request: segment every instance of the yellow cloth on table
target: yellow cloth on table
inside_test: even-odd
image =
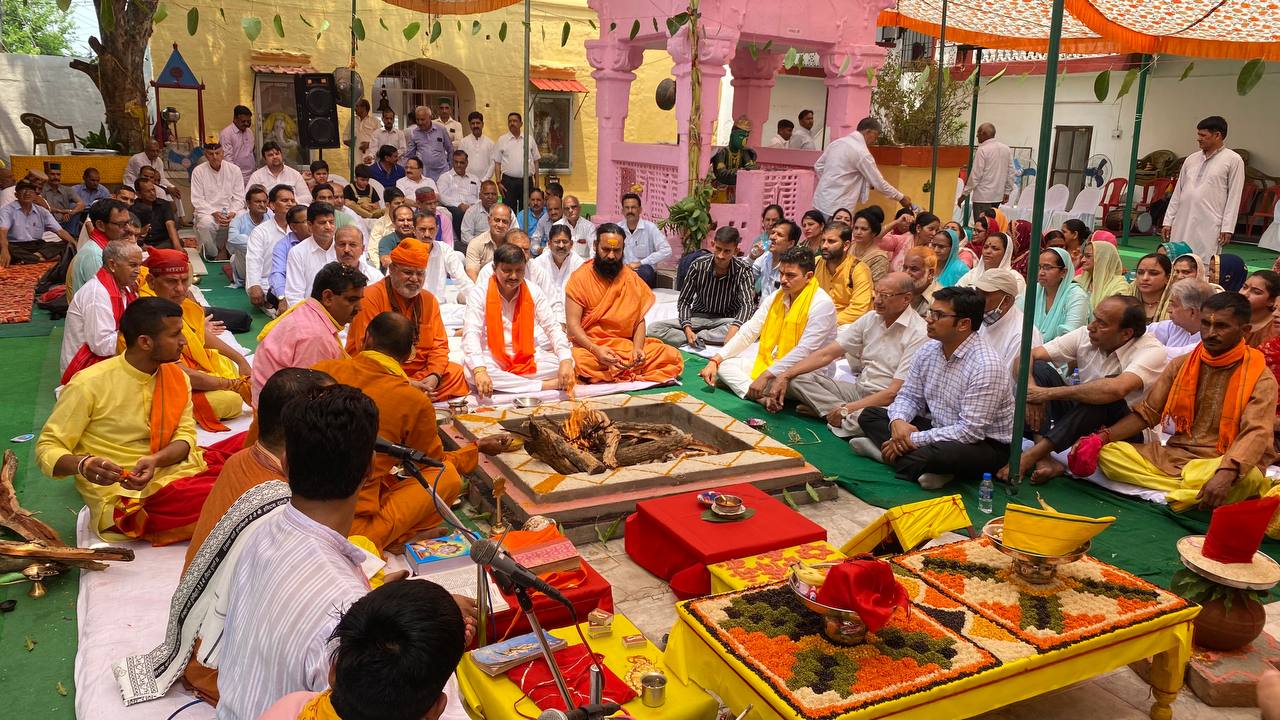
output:
[[[1164,492],[1169,506],[1177,512],[1198,505],[1197,495],[1217,471],[1222,458],[1206,458],[1189,460],[1183,468],[1180,477],[1167,475],[1138,452],[1132,444],[1125,442],[1112,442],[1102,447],[1099,457],[1099,467],[1107,477],[1112,480]],[[1231,488],[1226,503],[1232,503],[1260,496],[1269,489],[1270,484],[1256,467],[1250,467],[1248,472],[1240,477]]]
[[[1071,553],[1111,525],[1117,519],[1111,516],[1092,518],[1036,508],[1011,503],[1006,506],[1001,541],[1005,546],[1026,552],[1049,556],[1065,555]]]
[[[816,541],[801,545],[775,550],[750,557],[725,561],[708,565],[711,583],[711,593],[715,594],[780,582],[788,578],[792,564],[803,561],[810,563],[832,562],[845,559],[845,555],[827,541]]]
[[[951,495],[906,504],[887,509],[879,518],[854,536],[841,548],[841,552],[850,557],[863,553],[870,553],[892,535],[896,538],[902,551],[909,551],[945,533],[971,527],[971,522],[960,495]]]
[[[751,375],[753,380],[770,367],[776,359],[783,357],[795,347],[807,326],[809,311],[814,296],[818,288],[818,281],[812,277],[804,288],[792,302],[789,308],[784,306],[785,292],[780,290],[775,293],[759,337],[758,351]]]
[[[51,478],[57,460],[67,454],[90,454],[107,459],[126,469],[132,469],[138,459],[151,453],[150,411],[157,378],[137,370],[121,356],[115,356],[81,371],[65,386],[36,443],[36,459],[43,473]],[[185,441],[191,448],[187,458],[173,465],[158,468],[154,477],[142,490],[129,490],[118,484],[106,486],[94,484],[79,476],[75,477],[76,488],[91,511],[91,527],[100,534],[114,525],[114,509],[121,498],[147,498],[172,481],[195,475],[206,469],[201,450],[197,445],[196,430],[189,397],[180,423],[172,439]],[[106,534],[104,540],[124,540],[124,535]]]
[[[639,697],[623,705],[623,710],[638,718],[652,718],[664,720],[703,720],[714,717],[717,705],[710,696],[699,687],[673,677],[663,664],[663,654],[651,642],[641,648],[626,648],[621,644],[624,636],[640,632],[622,613],[616,613],[612,624],[613,634],[607,637],[588,639],[593,653],[603,656],[604,665],[622,680],[628,683],[632,671],[654,665],[668,676],[665,704],[659,708],[644,707]],[[478,668],[467,654],[458,665],[456,675],[466,708],[471,717],[492,720],[507,720],[523,716],[536,718],[538,711],[532,702],[523,698],[522,690],[503,674],[491,678]],[[570,647],[581,644],[577,631],[572,626],[550,631],[551,635],[564,639]],[[581,625],[585,634],[587,624]]]

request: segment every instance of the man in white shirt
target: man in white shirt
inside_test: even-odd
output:
[[[489,226],[489,216],[498,199],[498,184],[491,180],[483,180],[480,185],[478,197],[480,202],[469,207],[464,216],[461,226],[461,242],[468,243],[475,237],[487,231]]]
[[[267,141],[262,145],[262,156],[264,166],[254,171],[247,181],[248,185],[259,184],[266,188],[270,188],[280,184],[293,186],[296,202],[306,205],[312,203],[312,196],[305,179],[301,173],[285,163],[282,149],[275,141]]]
[[[1161,233],[1164,239],[1189,244],[1202,262],[1206,262],[1231,240],[1237,221],[1245,174],[1245,166],[1240,154],[1223,146],[1228,130],[1227,122],[1221,116],[1210,116],[1197,124],[1197,140],[1200,150],[1185,159],[1163,221]]]
[[[974,286],[985,297],[985,307],[982,325],[977,334],[981,335],[989,347],[999,356],[1007,367],[1020,355],[1023,314],[1016,301],[1020,294],[1019,285],[1020,277],[1014,271],[1003,268],[995,268],[984,273]],[[1032,348],[1044,344],[1039,330],[1033,327]]]
[[[466,272],[473,280],[478,277],[479,270],[492,261],[494,249],[506,242],[506,236],[512,228],[512,213],[510,208],[502,204],[496,204],[488,215],[489,228],[486,232],[476,236],[468,243],[466,253]]]
[[[200,164],[193,170],[191,178],[191,200],[195,216],[195,225],[201,252],[205,258],[230,258],[226,245],[231,221],[239,213],[244,211],[244,178],[239,167],[224,161],[224,151],[217,137],[212,137],[204,146],[206,162]]]
[[[780,119],[777,124],[777,134],[768,142],[768,147],[773,148],[788,148],[791,139],[794,135],[794,123],[787,119]]]
[[[503,201],[517,213],[525,207],[524,186],[525,173],[524,150],[525,137],[522,133],[523,123],[521,113],[511,112],[507,118],[508,132],[499,137],[495,145],[495,177],[499,179],[502,189]],[[529,138],[528,173],[530,188],[536,187],[540,153],[533,138]]]
[[[443,97],[439,99],[437,104],[438,116],[435,122],[442,127],[449,133],[450,139],[455,145],[462,139],[464,133],[462,125],[453,115],[453,109],[452,102],[447,98]]]
[[[563,329],[542,289],[535,283],[526,281],[525,274],[528,264],[524,249],[514,244],[506,244],[496,249],[490,278],[473,288],[467,300],[463,329],[463,352],[467,369],[480,397],[487,397],[496,392],[527,394],[547,390],[563,389],[572,395],[575,379],[572,351]],[[502,338],[495,337],[489,331],[501,325]],[[542,343],[538,343],[536,329],[540,331]]]
[[[451,170],[438,178],[436,184],[441,204],[448,209],[452,216],[452,221],[455,237],[461,237],[462,222],[468,209],[479,201],[480,186],[483,178],[469,174],[469,156],[465,150],[458,149],[453,152]]]
[[[794,128],[794,132],[791,135],[788,146],[793,149],[815,150],[816,146],[812,133],[812,129],[814,124],[814,114],[812,110],[806,109],[798,114],[799,127]]]
[[[988,210],[994,210],[1001,204],[1007,202],[1013,187],[1012,150],[1005,144],[995,140],[996,130],[992,123],[983,123],[976,131],[978,145],[974,153],[972,167],[961,196],[957,201],[957,207],[962,207],[966,199],[972,201],[972,217],[978,217]]]
[[[626,235],[624,262],[640,276],[650,288],[656,287],[657,265],[672,254],[671,245],[666,237],[655,224],[640,217],[642,209],[640,196],[635,193],[628,193],[622,196],[622,209],[624,217],[622,227]]]
[[[395,111],[389,108],[381,112],[382,126],[373,131],[370,141],[369,150],[370,154],[376,154],[379,148],[388,145],[396,148],[398,154],[403,155],[406,149],[406,139],[403,130],[395,128],[396,118]]]
[[[1201,341],[1200,328],[1200,308],[1207,299],[1218,292],[1214,287],[1203,281],[1193,278],[1185,278],[1173,282],[1169,290],[1168,314],[1169,319],[1153,323],[1147,327],[1147,332],[1161,342],[1165,347],[1168,360],[1190,353]]]
[[[813,166],[817,175],[817,187],[812,204],[829,219],[840,208],[854,208],[867,202],[870,189],[875,188],[908,209],[912,206],[911,199],[886,181],[881,174],[869,149],[882,133],[882,124],[876,118],[868,117],[859,121],[855,132],[832,142]]]
[[[354,110],[354,134],[349,126],[344,145],[351,146],[354,137],[357,152],[356,157],[360,159],[363,164],[370,164],[373,159],[373,155],[380,146],[373,144],[372,139],[374,134],[380,127],[379,121],[371,113],[371,106],[368,100],[361,97],[356,103]]]
[[[507,234],[506,241],[503,245],[514,245],[523,252],[527,263],[525,267],[525,282],[532,286],[536,286],[542,291],[548,302],[553,315],[559,317],[564,317],[563,301],[557,302],[551,279],[541,266],[533,263],[530,249],[532,240],[524,230],[512,229]],[[486,287],[494,272],[495,266],[491,261],[479,271],[474,285],[478,287]],[[465,296],[458,301],[465,302]]]
[[[557,224],[563,224],[571,227],[573,239],[573,254],[584,260],[592,256],[596,232],[596,226],[581,215],[581,204],[577,196],[571,195],[566,195],[563,202],[564,216]]]
[[[273,187],[268,191],[268,203],[272,213],[271,219],[258,225],[250,232],[246,252],[246,291],[252,304],[261,308],[271,307],[266,296],[270,287],[269,277],[272,269],[272,253],[277,244],[289,231],[287,216],[290,209],[297,203],[291,186],[281,184]]]
[[[772,385],[776,377],[833,342],[836,336],[836,310],[831,298],[818,286],[814,276],[815,264],[813,254],[806,248],[791,248],[779,258],[781,288],[762,301],[750,319],[707,364],[700,374],[707,384],[714,387],[718,380],[740,397],[757,401],[772,413],[782,409],[781,402],[773,400]],[[803,296],[807,297],[809,305],[804,329],[793,347],[780,345],[782,317],[775,317],[766,336],[764,332],[774,304],[779,304],[784,315],[789,314],[792,307]],[[763,335],[766,341],[772,340],[772,347],[758,345]]]
[[[237,105],[233,110],[233,121],[220,132],[219,139],[223,147],[226,160],[240,169],[246,186],[250,185],[249,178],[256,168],[255,138],[251,129],[253,113],[247,106]]]
[[[564,201],[559,197],[547,193],[545,199],[545,212],[530,231],[532,243],[535,255],[540,255],[545,246],[549,229],[552,225],[561,221],[564,216],[563,209]]]
[[[168,179],[162,157],[163,145],[154,138],[149,138],[144,145],[144,151],[131,156],[126,166],[122,180],[123,185],[133,188],[143,167],[149,166],[155,169],[160,175],[160,181],[157,185],[158,196],[165,201],[181,199],[181,192]]]
[[[81,286],[71,298],[66,317],[61,349],[60,368],[64,373],[82,348],[101,359],[116,356],[118,347],[119,324],[113,304],[112,293],[102,281],[101,271]],[[136,243],[128,240],[115,240],[108,243],[102,251],[103,267],[110,276],[108,282],[114,285],[120,297],[120,313],[136,296],[136,285],[142,263],[142,252]]]
[[[315,275],[327,264],[336,260],[336,252],[334,245],[336,230],[335,211],[332,205],[321,203],[314,203],[307,207],[307,219],[311,234],[309,238],[290,248],[287,255],[285,299],[290,307],[310,297]]]
[[[469,293],[475,283],[466,271],[464,254],[453,249],[448,243],[435,239],[437,235],[438,216],[429,214],[419,214],[414,219],[414,236],[429,246],[430,252],[422,285],[423,289],[435,296],[440,304],[465,304]],[[386,264],[390,264],[390,252],[394,250],[393,245],[384,256]],[[454,283],[452,291],[448,283],[451,279]]]
[[[459,141],[458,147],[467,153],[469,172],[481,180],[491,179],[494,175],[494,165],[496,149],[494,142],[483,134],[484,126],[484,115],[476,110],[468,114],[468,122],[470,133]]]
[[[360,270],[366,276],[369,286],[383,279],[383,273],[369,264],[365,255],[365,240],[359,229],[353,226],[346,226],[335,230],[334,247],[335,259],[343,265]]]
[[[233,287],[237,288],[245,286],[249,237],[257,226],[271,220],[271,214],[268,190],[260,186],[252,186],[246,190],[245,201],[246,212],[236,217],[229,228],[227,245],[232,258],[232,273]]]
[[[542,253],[530,262],[530,268],[538,268],[547,280],[547,286],[552,303],[560,308],[557,320],[562,323],[566,322],[563,313],[565,286],[573,272],[584,264],[585,260],[573,251],[575,243],[572,229],[562,220],[550,228],[546,245]]]
[[[872,297],[873,313],[867,313],[854,322],[840,327],[835,341],[776,376],[772,389],[773,402],[780,406],[787,396],[794,398],[818,416],[826,418],[829,429],[839,437],[853,437],[862,435],[857,419],[865,407],[888,407],[903,384],[916,351],[928,340],[925,320],[911,309],[915,283],[907,273],[895,272],[880,278]],[[830,366],[843,355],[856,379],[851,383],[836,381],[829,373]]]
[[[784,252],[797,244],[801,236],[800,227],[790,220],[781,220],[768,232],[769,248],[753,261],[757,294],[761,297],[767,297],[776,290],[780,282],[778,260]]]
[[[423,174],[423,168],[421,160],[416,157],[410,157],[405,162],[405,176],[396,181],[396,188],[402,191],[405,197],[412,203],[419,189],[426,188],[437,190],[436,182]]]
[[[1027,426],[1035,435],[1036,443],[1021,455],[1020,475],[1024,477],[1035,468],[1030,478],[1031,484],[1041,484],[1067,472],[1065,466],[1051,457],[1050,452],[1062,452],[1072,447],[1081,437],[1110,426],[1129,415],[1130,407],[1139,403],[1168,363],[1165,347],[1148,332],[1143,306],[1139,299],[1131,296],[1112,296],[1102,300],[1094,310],[1094,320],[1031,351],[1032,370],[1027,393]],[[1055,366],[1075,366],[1079,373],[1080,384],[1068,385]],[[1001,478],[1007,477],[1008,468],[998,471]],[[1019,367],[1019,357],[1012,366],[1015,375]]]

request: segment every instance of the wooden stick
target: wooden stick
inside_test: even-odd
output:
[[[14,481],[18,465],[18,460],[14,452],[6,449],[3,454],[3,460],[0,464],[0,525],[10,529],[26,540],[50,546],[67,546],[55,530],[36,518],[19,504],[14,486]]]

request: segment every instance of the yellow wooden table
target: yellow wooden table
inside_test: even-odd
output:
[[[748,719],[821,717],[834,720],[966,718],[1091,678],[1143,658],[1154,657],[1151,678],[1155,697],[1151,718],[1167,720],[1173,715],[1170,705],[1181,686],[1190,650],[1191,622],[1199,610],[1183,599],[1116,568],[1089,558],[1061,568],[1057,579],[1043,586],[1028,585],[1011,574],[1008,559],[983,538],[923,550],[894,558],[893,566],[911,601],[910,612],[898,611],[886,626],[856,647],[835,646],[822,635],[822,619],[804,607],[786,584],[753,588],[678,603],[677,617],[664,658],[672,675],[715,692],[736,712],[753,703]]]
[[[63,184],[73,186],[81,182],[84,171],[91,167],[99,170],[101,182],[110,185],[116,185],[122,182],[124,172],[130,156],[109,154],[99,155],[90,155],[11,155],[11,163],[15,178],[21,178],[30,170],[43,171],[43,163],[49,161],[61,163]]]
[[[788,575],[792,564],[799,561],[822,562],[841,560],[845,557],[837,548],[826,541],[815,541],[800,545],[776,550],[749,557],[724,561],[707,566],[711,579],[711,594],[717,594],[752,587],[776,583],[785,579]]]
[[[613,636],[588,639],[595,653],[604,653],[604,665],[620,678],[626,680],[635,658],[641,657],[662,669],[668,676],[665,705],[658,708],[645,707],[637,697],[622,708],[637,719],[672,720],[706,720],[715,716],[717,704],[701,687],[676,678],[664,666],[661,652],[651,642],[643,648],[624,648],[620,640],[623,636],[638,633],[638,629],[621,614],[614,614]],[[465,656],[456,671],[465,706],[470,716],[479,720],[511,720],[521,716],[535,717],[540,713],[532,701],[523,698],[520,688],[504,675],[491,678],[474,665],[469,656]],[[552,635],[565,639],[570,646],[582,644],[573,626],[550,631]]]

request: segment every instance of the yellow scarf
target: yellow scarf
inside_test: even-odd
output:
[[[396,375],[408,380],[408,376],[403,369],[400,363],[393,358],[379,351],[365,350],[358,354],[373,361],[386,370],[389,374]]]
[[[342,720],[331,703],[331,690],[326,690],[304,705],[298,715],[298,720]]]
[[[807,324],[809,309],[818,286],[817,280],[811,278],[805,287],[793,301],[789,309],[784,308],[784,292],[776,292],[765,320],[760,336],[758,353],[751,375],[753,380],[770,367],[774,361],[790,352],[799,341]]]

